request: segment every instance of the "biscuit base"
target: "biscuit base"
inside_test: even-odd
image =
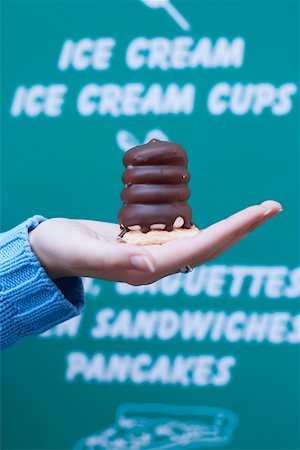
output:
[[[126,232],[124,236],[119,241],[134,245],[160,245],[175,239],[181,238],[192,237],[196,236],[200,231],[194,224],[190,229],[182,228],[172,230],[174,231],[156,230],[151,230],[147,233],[143,233],[140,231],[130,231]]]

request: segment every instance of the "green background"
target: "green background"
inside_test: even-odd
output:
[[[299,263],[299,221],[298,96],[294,97],[291,113],[275,117],[268,109],[260,115],[236,116],[229,112],[217,117],[208,113],[206,101],[210,89],[218,82],[271,83],[277,86],[289,82],[298,84],[299,49],[298,40],[298,2],[293,0],[183,1],[176,0],[172,2],[192,24],[192,31],[184,33],[163,10],[151,10],[137,0],[20,1],[8,0],[2,2],[2,55],[4,66],[2,72],[2,177],[1,196],[2,230],[6,230],[35,214],[51,217],[82,218],[116,222],[120,205],[122,155],[115,138],[119,129],[128,129],[142,140],[149,130],[161,128],[172,141],[181,143],[188,152],[191,175],[191,200],[194,222],[204,227],[242,208],[272,198],[283,203],[284,212],[220,258],[217,263],[231,265],[284,265],[293,268]],[[96,312],[102,307],[160,309],[202,309],[260,311],[299,311],[299,303],[284,299],[217,298],[213,301],[200,295],[196,300],[182,293],[172,297],[118,297],[113,283],[102,282],[99,298],[88,301],[80,331],[75,340],[28,338],[2,354],[2,449],[71,449],[79,439],[111,424],[118,405],[128,402],[158,402],[181,405],[204,405],[228,408],[237,414],[239,421],[230,449],[299,449],[299,348],[291,345],[211,343],[182,342],[178,339],[170,342],[93,341],[88,334]],[[64,380],[66,353],[77,349],[91,355],[98,351],[161,354],[236,354],[238,362],[229,385],[222,387],[188,387],[84,384],[81,380],[68,385]],[[76,110],[76,98],[80,89],[87,83],[117,83],[121,85],[129,82],[195,84],[197,91],[195,107],[192,115],[119,117],[99,116],[81,117]],[[246,42],[244,63],[240,69],[194,69],[161,71],[142,69],[135,71],[126,68],[124,57],[127,44],[138,36],[174,38],[186,35],[199,39],[205,35],[214,40],[221,36],[231,39],[240,35]],[[100,73],[90,68],[81,72],[71,69],[60,72],[56,65],[65,39],[95,38],[113,36],[117,43],[111,68]],[[39,84],[61,83],[69,85],[62,116],[11,117],[10,109],[15,90],[20,85],[28,86]]]

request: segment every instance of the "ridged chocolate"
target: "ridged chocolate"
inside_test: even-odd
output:
[[[166,231],[172,231],[174,222],[177,217],[182,217],[184,221],[183,228],[189,228],[193,225],[191,209],[186,203],[190,195],[190,191],[187,185],[191,177],[187,169],[187,157],[183,148],[178,144],[160,141],[153,139],[147,144],[136,147],[126,152],[123,158],[123,162],[126,168],[121,179],[125,185],[121,195],[123,204],[118,217],[121,227],[127,230],[129,226],[140,225],[143,233],[150,231],[150,226],[154,224],[166,224]]]

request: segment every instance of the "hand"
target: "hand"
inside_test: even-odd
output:
[[[162,245],[136,246],[118,242],[117,237],[120,232],[119,225],[115,224],[85,220],[58,219],[50,219],[42,223],[29,233],[30,245],[48,274],[53,279],[65,276],[85,276],[107,280],[122,281],[134,285],[142,285],[151,283],[168,275],[178,272],[179,268],[189,264],[193,267],[198,266],[217,257],[242,239],[267,220],[282,211],[281,205],[273,201],[267,201],[259,205],[253,206],[243,210],[201,231],[198,236],[178,239]]]

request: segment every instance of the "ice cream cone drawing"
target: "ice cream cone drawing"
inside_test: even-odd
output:
[[[161,8],[165,10],[176,23],[185,31],[189,31],[191,28],[190,24],[188,22],[178,10],[174,6],[171,2],[170,0],[139,0],[143,3],[150,8],[155,9]]]

